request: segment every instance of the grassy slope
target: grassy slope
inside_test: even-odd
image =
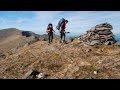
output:
[[[51,79],[52,78],[68,78],[66,79],[75,78],[82,78],[80,79],[89,78],[120,78],[119,72],[120,70],[120,46],[101,46],[91,47],[80,44],[77,44],[77,40],[75,40],[72,42],[71,43],[69,39],[68,42],[70,43],[66,44],[62,44],[57,42],[59,41],[54,40],[54,43],[48,45],[46,41],[39,41],[35,43],[30,45],[31,46],[22,47],[18,49],[12,54],[8,55],[5,59],[0,60],[0,77],[3,78],[20,78],[27,72],[31,69],[34,69],[49,75],[47,78]],[[94,74],[93,72],[97,70],[98,74]]]

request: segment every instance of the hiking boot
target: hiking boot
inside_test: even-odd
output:
[[[68,44],[65,40],[64,44]]]
[[[51,42],[48,42],[48,46],[50,43]]]
[[[61,39],[59,42],[60,43],[62,43]]]
[[[63,39],[63,43],[66,43],[65,39],[64,41]]]

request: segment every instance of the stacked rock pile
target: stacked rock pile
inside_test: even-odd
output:
[[[89,45],[101,44],[110,45],[115,43],[116,41],[113,34],[111,30],[113,29],[112,25],[111,25],[108,23],[103,23],[98,25],[97,25],[89,30],[88,30],[86,34],[79,36],[79,38],[78,38],[80,42],[83,42]]]

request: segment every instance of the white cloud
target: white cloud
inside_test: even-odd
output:
[[[35,14],[35,19],[40,20],[44,21],[42,20],[47,21],[54,19],[55,16],[58,15],[64,11],[36,11],[34,12]]]
[[[35,21],[34,19],[30,18],[19,18],[15,20],[12,21],[18,24],[21,23],[19,24],[23,23],[27,23],[25,24],[30,23],[31,23]]]
[[[18,23],[23,23],[25,21],[23,19],[19,19],[15,22]]]

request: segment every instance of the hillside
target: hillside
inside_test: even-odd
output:
[[[48,77],[45,78],[50,79],[89,79],[93,78],[93,79],[97,78],[101,78],[105,79],[110,78],[120,78],[119,70],[120,70],[119,66],[120,64],[120,47],[119,45],[105,46],[106,45],[100,46],[96,46],[92,47],[84,44],[79,44],[77,43],[77,39],[76,39],[72,42],[69,40],[67,40],[68,44],[57,43],[59,42],[55,40],[54,39],[54,43],[49,45],[48,45],[46,41],[38,41],[32,44],[27,47],[22,47],[18,49],[13,53],[8,55],[8,56],[1,60],[0,61],[0,78],[5,78],[9,79],[22,78],[25,74],[31,70],[35,70],[42,73]]]
[[[84,42],[84,37],[81,39],[83,42],[80,42],[80,40],[77,36],[76,38],[67,39],[66,41],[67,43],[66,44],[62,43],[59,43],[59,40],[55,38],[52,44],[48,44],[48,41],[44,40],[38,40],[33,43],[17,48],[14,50],[3,53],[1,51],[0,58],[0,78],[3,79],[120,79],[120,72],[119,74],[120,68],[120,45],[118,44],[110,44],[112,45],[104,44],[98,44],[90,45],[86,44],[86,39]],[[94,39],[89,39],[92,40]]]
[[[27,36],[23,36],[22,33],[24,31],[14,28],[7,28],[9,29],[4,29],[0,30],[0,43],[1,41],[0,46],[1,47],[0,50],[2,53],[4,51],[5,52],[10,50],[14,48],[20,48],[18,47],[23,46],[28,42],[32,40],[32,39],[30,36],[28,40],[28,38],[25,37]]]

